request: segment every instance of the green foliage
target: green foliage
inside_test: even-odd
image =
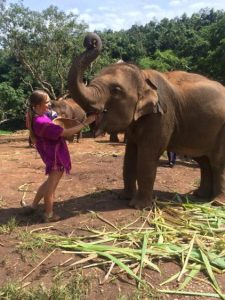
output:
[[[1,17],[4,13],[6,0],[0,0],[0,27],[2,24],[2,18]]]
[[[225,70],[224,66],[225,56],[225,34],[223,29],[225,25],[225,13],[222,17],[221,15],[218,21],[217,19],[217,23],[211,24],[213,25],[208,28],[208,36],[210,47],[210,48],[205,57],[202,57],[202,68],[204,71],[204,73],[217,80],[225,84]]]
[[[101,34],[100,35],[102,39],[104,48],[104,52],[106,52],[109,59],[116,61],[120,59],[130,62],[136,62],[138,58],[146,54],[142,39],[143,39],[143,34],[139,30],[137,26],[133,26],[128,32],[122,30],[118,32],[107,31]]]
[[[11,4],[6,7],[6,0],[0,0],[0,124],[8,119],[22,118],[27,98],[32,90],[39,88],[47,91],[53,100],[67,93],[67,76],[72,57],[84,52],[83,41],[88,25],[77,21],[77,15],[60,11],[57,7],[51,6],[41,12],[33,11],[27,8],[22,4]],[[170,20],[165,18],[158,22],[154,20],[143,26],[133,25],[128,31],[122,30],[115,32],[109,29],[99,33],[103,43],[103,52],[84,74],[84,80],[88,82],[104,67],[121,59],[138,65],[142,68],[152,68],[161,71],[166,71],[178,69],[200,73],[225,84],[225,70],[224,66],[225,56],[225,12],[211,9],[203,9],[189,17],[185,14]]]
[[[15,89],[6,82],[2,82],[1,84],[0,82],[0,122],[2,122],[9,119],[17,117],[23,114],[24,110],[24,104],[25,106],[24,97],[25,97],[22,89]]]
[[[12,131],[0,130],[0,135],[6,135],[14,133]],[[0,206],[1,208],[1,203]],[[1,200],[1,199],[0,198],[0,200]]]
[[[3,18],[3,23],[2,27],[4,35],[2,37],[2,45],[9,50],[10,54],[15,57],[20,64],[20,68],[31,77],[26,82],[28,86],[41,88],[47,91],[52,98],[56,98],[56,95],[60,95],[65,94],[66,90],[65,86],[68,70],[72,56],[78,54],[83,39],[83,35],[86,25],[82,24],[77,24],[76,17],[73,13],[67,14],[58,10],[58,8],[52,6],[42,12],[32,11],[20,4],[11,4],[5,11]]]
[[[178,58],[172,50],[166,50],[162,52],[158,49],[152,57],[144,57],[140,59],[138,63],[141,68],[145,69],[150,68],[158,70],[163,72],[166,71],[174,70],[179,69],[184,70],[188,69],[188,63],[186,59],[182,58]]]

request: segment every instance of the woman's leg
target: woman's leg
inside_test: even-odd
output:
[[[45,215],[48,216],[52,215],[53,211],[54,198],[54,194],[58,184],[63,174],[63,171],[59,171],[53,170],[49,175],[47,180],[46,183],[44,197],[44,203],[45,211]]]
[[[38,205],[42,198],[43,198],[46,191],[47,184],[47,180],[45,181],[44,181],[40,187],[38,189],[32,204],[31,207],[36,208],[37,208]]]
[[[37,208],[39,203],[44,196],[46,189],[47,184],[47,180],[45,181],[44,181],[38,189],[33,201],[31,205],[29,205],[23,200],[21,200],[20,204],[22,204],[20,205],[28,210],[26,211],[31,213],[34,212]]]
[[[53,170],[48,176],[47,180],[43,182],[39,188],[38,189],[34,199],[32,205],[28,205],[22,201],[21,202],[21,206],[26,207],[24,208],[28,209],[27,213],[31,213],[35,211],[36,210],[38,205],[42,198],[44,198],[45,216],[47,222],[53,215],[53,207],[55,195],[55,191],[62,176],[64,172],[63,170],[61,171]],[[56,221],[56,217],[55,219],[50,221]]]
[[[62,176],[63,176],[64,171],[65,170],[61,171],[60,170],[61,176],[58,181],[55,182],[55,185],[53,195],[55,201],[55,195],[56,189]],[[62,172],[62,173],[61,174],[61,172]]]

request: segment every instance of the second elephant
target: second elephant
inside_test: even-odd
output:
[[[56,111],[57,115],[64,118],[75,119],[79,121],[80,122],[84,122],[86,118],[86,113],[73,99],[67,98],[69,99],[62,99],[51,101],[51,106],[54,111]],[[79,142],[79,140],[82,136],[82,132],[79,132],[77,135],[77,142]],[[74,140],[73,139],[73,137],[69,138],[66,138],[70,141]]]

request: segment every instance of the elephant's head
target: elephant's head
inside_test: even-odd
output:
[[[153,82],[146,77],[144,72],[143,72],[135,65],[124,63],[118,63],[107,66],[92,80],[88,86],[83,83],[83,74],[85,70],[94,59],[99,55],[102,46],[100,38],[95,34],[89,34],[85,39],[84,43],[87,49],[86,51],[75,59],[69,73],[69,89],[72,96],[81,106],[84,109],[88,112],[94,111],[98,112],[102,112],[102,117],[100,123],[100,129],[109,133],[122,131],[126,129],[131,123],[136,121],[144,115],[152,113],[158,102],[157,88]]]

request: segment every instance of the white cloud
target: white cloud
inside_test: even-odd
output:
[[[160,6],[156,5],[144,5],[143,7],[143,11],[147,10],[160,11],[161,11],[161,10]]]
[[[117,19],[117,14],[113,13],[106,13],[105,15],[106,19],[109,19],[113,21],[113,20]]]
[[[89,25],[89,30],[92,31],[97,30],[112,29],[116,31],[118,31],[122,28],[126,27],[126,18],[121,17],[120,15],[112,12],[108,12],[105,8],[106,12],[99,14],[96,10],[95,12],[91,11],[88,14],[86,10],[86,12],[79,15],[79,21],[83,21]]]
[[[84,13],[79,15],[79,19],[83,21],[88,24],[91,22],[92,22],[93,18],[94,17],[90,14],[88,13]]]
[[[97,8],[99,11],[108,11],[111,9],[109,7],[105,6],[101,6]]]
[[[137,11],[129,11],[125,14],[130,17],[134,17],[141,16],[141,12]]]
[[[90,31],[99,30],[103,30],[108,28],[107,24],[103,23],[93,23],[91,22],[87,25],[89,25],[89,29]]]
[[[70,9],[69,12],[74,13],[76,15],[80,14],[79,13],[79,10],[76,8],[72,8],[74,9]]]
[[[169,4],[169,6],[174,7],[174,6],[178,6],[182,3],[178,0],[173,0],[175,1],[170,1]]]
[[[207,6],[206,3],[207,2],[196,2],[198,3],[193,3],[188,7],[192,10],[196,10],[194,11],[199,10],[202,8],[203,8]]]

